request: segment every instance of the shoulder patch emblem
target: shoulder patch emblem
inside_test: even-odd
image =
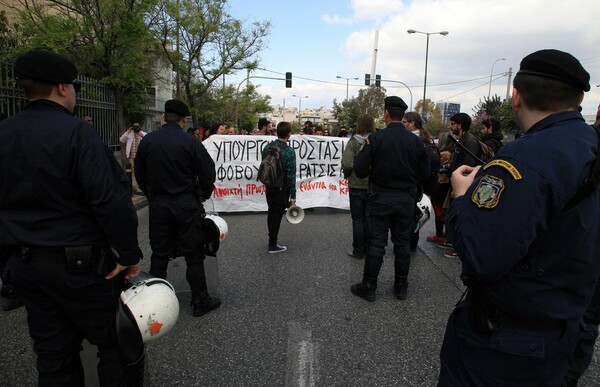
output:
[[[507,170],[515,180],[519,180],[523,179],[521,174],[513,164],[505,160],[499,159],[495,159],[484,165],[486,166],[483,167],[484,171],[493,166],[498,166]]]
[[[480,208],[484,208],[493,209],[498,205],[500,198],[505,186],[503,179],[487,174],[480,179],[480,180],[472,195],[472,202],[476,204]]]

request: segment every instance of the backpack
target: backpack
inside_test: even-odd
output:
[[[440,152],[437,146],[433,142],[429,142],[431,143],[425,144],[425,148],[427,156],[430,162],[431,170],[431,174],[437,174],[441,166],[441,159]]]
[[[491,159],[495,156],[495,153],[491,147],[484,142],[480,140],[478,140],[481,149],[480,156],[479,158],[485,163]]]
[[[285,174],[282,161],[281,160],[281,152],[288,144],[284,144],[281,148],[272,142],[268,146],[266,153],[261,162],[258,173],[258,180],[266,186],[272,188],[282,188],[285,184]]]
[[[425,194],[431,196],[434,194],[437,187],[438,177],[438,173],[440,169],[441,165],[441,158],[440,153],[437,146],[432,142],[424,144],[427,156],[430,162],[430,167],[431,173],[430,177],[426,181],[422,183],[422,188]]]

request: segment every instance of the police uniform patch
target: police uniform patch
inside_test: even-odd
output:
[[[472,202],[481,208],[487,208],[491,209],[496,207],[499,202],[501,194],[505,187],[503,179],[487,174],[480,179],[480,180],[472,195]]]
[[[515,166],[511,163],[505,160],[501,159],[494,159],[485,165],[483,168],[485,170],[493,166],[498,166],[507,170],[515,180],[519,180],[523,179],[521,174]]]

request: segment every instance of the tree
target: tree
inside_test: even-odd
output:
[[[197,117],[200,123],[205,126],[218,122],[223,122],[236,125],[241,129],[242,127],[251,128],[256,127],[258,120],[258,113],[270,112],[273,108],[269,105],[270,97],[259,94],[256,90],[256,86],[250,84],[237,95],[235,86],[230,86],[223,88],[214,87],[208,90],[207,94],[202,99],[197,107]]]
[[[483,120],[493,117],[501,121],[502,131],[509,133],[515,133],[519,130],[512,111],[512,97],[507,100],[501,100],[501,96],[495,95],[490,98],[484,97],[473,109],[475,114],[473,118],[473,126],[476,128],[480,128]]]
[[[413,110],[417,112],[423,117],[424,122],[428,122],[432,117],[437,114],[441,115],[439,107],[430,99],[425,99],[425,107],[423,110],[423,99],[418,100]]]
[[[124,113],[140,111],[147,101],[146,89],[150,80],[157,77],[154,73],[156,58],[151,49],[153,45],[144,18],[154,6],[157,0],[25,0],[18,0],[22,7],[18,12],[19,20],[28,48],[44,47],[65,55],[75,62],[81,74],[91,77],[108,86],[114,95],[118,128],[125,128]]]
[[[166,1],[158,5],[155,14],[156,24],[150,26],[167,59],[171,64],[176,75],[176,94],[182,93],[196,115],[200,114],[200,108],[203,99],[208,95],[213,84],[223,76],[239,70],[255,68],[258,63],[255,57],[265,46],[265,40],[271,29],[270,22],[257,22],[247,29],[241,21],[234,18],[226,12],[227,0],[179,0],[175,1]]]
[[[365,89],[359,90],[358,96],[344,101],[339,105],[335,99],[333,102],[333,113],[340,126],[346,126],[350,128],[355,128],[358,116],[361,114],[369,114],[375,119],[376,127],[381,127],[385,126],[383,121],[384,109],[384,102],[386,89],[372,85]]]

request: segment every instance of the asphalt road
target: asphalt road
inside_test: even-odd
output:
[[[267,253],[266,215],[262,213],[220,214],[229,223],[229,236],[223,243],[218,257],[206,260],[210,291],[224,301],[222,307],[200,318],[191,316],[189,287],[185,281],[185,263],[181,257],[171,262],[168,278],[177,289],[181,307],[179,321],[168,335],[148,344],[148,386],[222,386],[226,385],[305,386],[432,386],[436,384],[439,366],[439,352],[448,315],[463,291],[459,278],[459,260],[444,258],[443,251],[424,240],[434,227],[431,221],[425,226],[418,251],[413,254],[407,301],[398,301],[393,294],[393,262],[390,246],[380,276],[376,302],[370,303],[350,294],[350,285],[361,280],[363,263],[345,255],[351,244],[351,224],[349,212],[329,209],[310,209],[302,223],[293,226],[283,220],[279,243],[288,246],[288,251],[272,255]],[[36,381],[35,361],[27,331],[25,310],[0,312],[0,386],[32,386]],[[150,252],[147,234],[147,208],[137,211],[140,219],[139,236],[146,259],[143,266],[148,269]],[[580,385],[587,386],[600,385],[599,358],[597,354]],[[89,363],[92,352],[88,347],[85,352]]]

